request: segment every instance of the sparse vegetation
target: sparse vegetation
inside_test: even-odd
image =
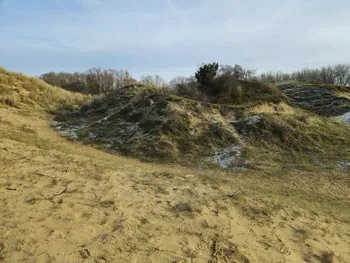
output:
[[[286,73],[278,71],[276,72],[269,72],[260,74],[259,79],[265,82],[272,83],[279,83],[289,81],[294,81],[310,83],[315,84],[324,84],[346,86],[350,86],[350,64],[337,64],[337,65],[318,68],[313,69],[307,68],[297,71],[290,73]]]

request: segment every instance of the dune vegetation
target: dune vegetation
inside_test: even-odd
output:
[[[350,126],[335,117],[347,113],[349,88],[321,84],[319,89],[298,83],[284,85],[220,75],[211,79],[198,77],[203,83],[193,80],[179,83],[173,88],[148,82],[127,84],[102,95],[77,93],[49,85],[41,80],[0,68],[0,262],[238,262],[306,262],[323,263],[350,262],[350,177]],[[321,90],[326,93],[323,110],[309,97],[312,92],[318,99]]]

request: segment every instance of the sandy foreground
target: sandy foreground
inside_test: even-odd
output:
[[[48,118],[23,113],[16,109],[0,108],[0,262],[152,262],[317,262],[350,262],[350,177],[344,173],[327,171],[323,175],[304,172],[271,175],[255,172],[251,174],[230,173],[224,170],[201,171],[177,166],[143,163],[136,160],[113,155],[62,138],[50,127]]]

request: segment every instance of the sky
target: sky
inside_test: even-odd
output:
[[[295,0],[291,1],[269,0],[126,0],[0,0],[0,65],[9,70],[17,71],[36,76],[49,71],[61,71],[68,72],[83,71],[92,67],[97,67],[129,70],[135,78],[148,74],[158,74],[167,80],[177,76],[190,76],[201,63],[212,62],[231,65],[239,64],[246,68],[256,69],[260,72],[274,70],[291,71],[307,67],[315,67],[339,63],[350,63],[350,0]]]

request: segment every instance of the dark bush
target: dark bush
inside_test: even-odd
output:
[[[206,85],[198,84],[203,86],[198,90],[205,89],[205,93],[207,96],[207,101],[215,103],[231,104],[244,103],[258,101],[280,102],[282,98],[282,94],[279,88],[271,84],[267,84],[254,79],[250,80],[239,80],[233,75],[222,75],[213,79],[211,83]]]
[[[216,75],[218,71],[219,67],[218,63],[213,62],[215,63],[204,64],[201,66],[195,74],[195,79],[196,77],[197,81],[203,85],[209,85]]]

